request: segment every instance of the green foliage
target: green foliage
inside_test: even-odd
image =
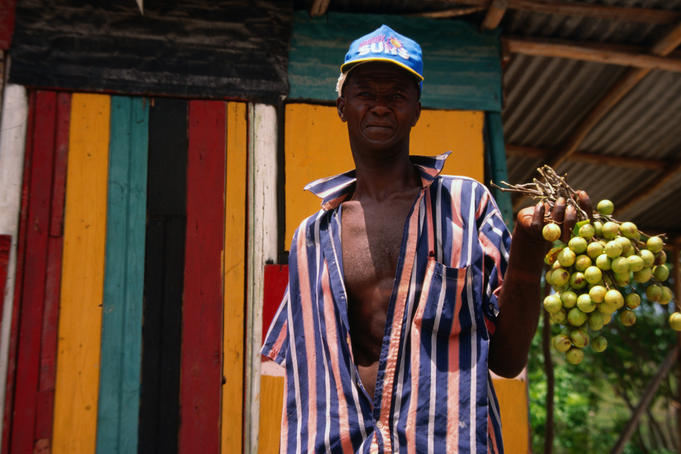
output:
[[[636,311],[638,320],[634,327],[626,328],[614,319],[600,331],[608,339],[608,348],[602,353],[596,353],[587,348],[584,361],[576,367],[565,362],[564,355],[551,348],[555,379],[554,394],[554,454],[610,452],[630,417],[648,383],[677,341],[676,333],[669,328],[666,321],[669,313],[665,307],[645,301]],[[625,454],[653,453],[664,454],[672,452],[669,440],[679,435],[675,431],[676,425],[667,423],[676,414],[670,411],[679,389],[673,372],[672,377],[663,381],[651,405],[652,411],[641,419],[639,426],[625,449]],[[545,374],[541,330],[541,325],[531,347],[528,369],[532,452],[543,453],[546,430],[546,403],[547,383]],[[552,327],[554,336],[560,331],[557,327]]]

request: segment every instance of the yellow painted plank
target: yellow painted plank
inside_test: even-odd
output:
[[[262,375],[260,386],[260,413],[258,454],[275,454],[279,452],[282,411],[284,388],[284,376],[278,376]]]
[[[60,310],[58,333],[58,348],[52,453],[91,454],[95,449],[100,353],[100,345],[105,249],[108,161],[110,104],[110,96],[89,94],[74,94],[72,98],[64,227],[64,242]]]
[[[317,197],[303,190],[304,185],[315,179],[334,175],[354,168],[345,124],[340,121],[335,107],[304,104],[287,104],[285,115],[286,235],[286,247],[290,243],[295,229],[301,220],[318,210],[321,204]],[[437,155],[449,150],[453,151],[444,169],[444,173],[469,176],[482,181],[484,174],[484,143],[483,136],[484,112],[473,111],[424,110],[418,123],[412,132],[410,149],[412,154],[423,155]]]
[[[222,389],[222,398],[221,453],[242,453],[243,410],[244,309],[245,249],[247,150],[247,127],[245,103],[229,102],[227,106],[227,140],[225,206],[224,287],[224,298],[223,375],[225,379]]]
[[[530,453],[529,440],[529,431],[527,381],[517,378],[512,379],[498,378],[493,378],[494,386],[499,402],[501,412],[502,428],[502,432],[505,452],[522,454],[526,453]]]

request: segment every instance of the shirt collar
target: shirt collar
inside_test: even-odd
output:
[[[356,170],[352,170],[341,174],[316,180],[306,185],[304,189],[309,191],[321,198],[322,198],[322,209],[327,210],[334,209],[351,194],[356,178]],[[421,179],[422,187],[428,187],[441,172],[445,161],[452,151],[449,151],[436,156],[409,156],[410,160],[419,172]]]

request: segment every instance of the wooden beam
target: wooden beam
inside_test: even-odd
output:
[[[442,18],[448,18],[462,16],[472,14],[486,9],[486,6],[470,6],[472,7],[452,8],[435,11],[426,12],[422,12],[409,15],[409,16],[414,17]]]
[[[606,94],[590,112],[576,129],[568,140],[566,146],[556,153],[548,160],[548,164],[555,168],[576,151],[588,134],[612,108],[650,72],[650,69],[632,69],[617,81]],[[672,52],[681,42],[681,22],[675,28],[659,41],[651,48],[651,53],[660,56],[665,56]]]
[[[327,11],[331,0],[314,0],[310,8],[310,16],[315,17],[324,15]]]
[[[533,0],[509,0],[508,8],[514,10],[550,14],[585,17],[590,17],[608,20],[639,22],[655,24],[672,24],[681,20],[681,12],[668,10],[591,4],[571,2],[560,2]],[[489,0],[456,0],[456,4],[462,5],[487,7]]]
[[[574,152],[569,159],[572,161],[585,162],[596,164],[635,168],[639,169],[643,168],[652,170],[661,171],[668,167],[669,163],[663,160],[648,159],[625,156],[616,156],[585,152]],[[545,158],[551,154],[553,150],[507,144],[505,146],[507,155],[531,158]]]
[[[490,30],[494,29],[498,27],[508,7],[508,0],[493,0],[491,3],[483,20],[481,27],[484,30]]]
[[[618,206],[618,211],[619,213],[628,211],[643,200],[655,194],[658,190],[666,185],[669,181],[677,176],[681,171],[681,160],[678,160],[656,179],[655,183],[651,185],[644,191],[632,197],[626,202]]]
[[[501,39],[507,45],[510,52],[527,55],[563,58],[649,69],[657,69],[677,72],[681,72],[681,59],[657,56],[635,51],[621,50],[621,46],[609,46],[600,44],[578,43],[570,43],[544,39],[505,37]]]

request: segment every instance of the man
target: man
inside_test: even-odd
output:
[[[543,203],[519,212],[512,243],[494,200],[483,185],[469,178],[439,175],[447,155],[432,158],[409,156],[409,134],[419,117],[423,76],[420,45],[385,26],[351,43],[339,77],[337,107],[340,120],[346,122],[356,171],[314,182],[306,188],[323,198],[322,210],[304,221],[295,234],[289,257],[289,287],[263,346],[263,354],[286,368],[286,391],[281,440],[281,452],[408,452],[412,453],[473,452],[503,452],[499,412],[488,369],[511,378],[522,370],[539,315],[539,283],[546,245],[540,234],[544,219]],[[549,217],[565,224],[565,236],[575,223],[575,211],[560,200]]]

